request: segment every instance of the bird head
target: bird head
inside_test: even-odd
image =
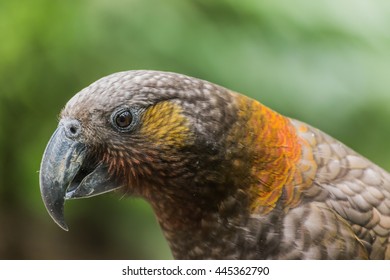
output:
[[[197,207],[214,207],[216,200],[220,200],[231,192],[235,186],[244,182],[250,170],[247,153],[249,149],[244,147],[249,130],[239,128],[249,114],[243,114],[239,103],[247,102],[250,98],[240,99],[238,95],[222,87],[197,79],[174,73],[151,71],[128,71],[113,74],[98,80],[75,95],[66,105],[60,115],[59,125],[52,136],[45,150],[40,169],[40,187],[43,200],[50,215],[59,226],[67,231],[67,226],[64,219],[64,205],[66,200],[93,196],[115,190],[144,197],[154,205],[160,206],[166,202],[172,204],[181,200],[184,204],[196,202]]]

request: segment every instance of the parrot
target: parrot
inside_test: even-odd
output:
[[[64,230],[69,230],[64,217],[64,205],[67,200],[91,197],[113,191],[146,200],[151,206],[174,259],[283,259],[390,259],[390,174],[329,135],[303,122],[282,115],[252,98],[207,81],[177,73],[151,70],[131,70],[111,74],[98,80],[80,91],[70,99],[60,113],[59,122],[45,149],[40,167],[39,182],[42,200],[51,218]]]

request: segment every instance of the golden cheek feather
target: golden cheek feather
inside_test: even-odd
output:
[[[140,132],[140,134],[145,136],[145,139],[158,145],[161,147],[180,148],[192,142],[193,137],[187,118],[183,115],[181,106],[170,101],[164,101],[148,108],[144,113],[142,119],[142,126]]]

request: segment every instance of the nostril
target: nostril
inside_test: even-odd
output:
[[[81,126],[78,120],[67,120],[62,122],[64,123],[63,124],[65,129],[65,133],[67,137],[71,138],[75,138],[79,136],[81,132]]]
[[[77,130],[78,130],[75,126],[71,125],[73,126],[70,126],[69,130],[71,133],[72,134],[77,134]]]

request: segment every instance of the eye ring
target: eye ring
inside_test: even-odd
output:
[[[112,114],[111,121],[111,122],[114,127],[115,128],[121,132],[127,132],[131,131],[134,127],[137,119],[138,113],[137,115],[135,111],[130,108],[122,108],[124,109],[120,109]]]

